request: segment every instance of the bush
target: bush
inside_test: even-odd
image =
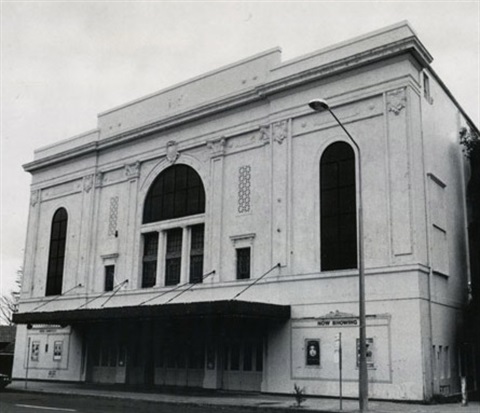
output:
[[[296,407],[301,407],[301,404],[305,401],[306,401],[305,393],[305,389],[304,387],[300,388],[295,382],[294,387],[294,389],[293,393],[295,398],[296,403]]]

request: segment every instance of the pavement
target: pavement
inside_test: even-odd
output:
[[[149,391],[135,391],[124,386],[110,385],[95,385],[79,383],[68,383],[32,381],[27,382],[15,380],[5,389],[10,392],[24,392],[74,395],[88,397],[97,397],[114,399],[137,400],[169,404],[225,408],[232,408],[260,412],[275,412],[279,413],[295,411],[295,403],[293,395],[278,395],[254,393],[245,393],[189,389],[157,389]],[[422,404],[369,400],[369,412],[376,413],[398,413],[402,412],[415,413],[480,413],[480,402],[471,402],[466,406],[461,406],[460,402],[439,404]],[[358,400],[347,399],[343,401],[341,411],[339,400],[334,398],[308,397],[299,410],[311,412],[346,412],[350,413],[358,412]]]

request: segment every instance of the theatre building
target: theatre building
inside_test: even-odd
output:
[[[284,62],[279,49],[272,49],[99,114],[97,129],[35,151],[33,161],[23,166],[32,176],[31,194],[21,303],[15,320],[18,325],[13,376],[17,379],[129,384],[140,387],[179,386],[291,394],[295,382],[312,395],[338,396],[338,337],[341,332],[344,395],[355,398],[358,393],[359,271],[358,238],[360,173],[366,292],[367,356],[370,398],[423,400],[459,392],[459,359],[463,309],[467,301],[469,279],[465,187],[469,172],[458,141],[460,128],[474,125],[430,66],[432,58],[406,21],[393,26]],[[313,112],[307,102],[323,97],[358,144],[357,148],[329,112]]]

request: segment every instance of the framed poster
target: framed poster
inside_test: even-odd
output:
[[[39,361],[40,346],[40,342],[38,341],[32,341],[31,348],[31,361]]]
[[[374,361],[375,357],[374,340],[373,338],[366,338],[366,355],[367,367],[370,368],[374,368],[375,366]],[[357,368],[359,367],[360,353],[360,344],[359,339],[356,339],[356,349],[357,357],[356,364]]]
[[[63,341],[63,340],[61,341],[56,341],[54,342],[53,355],[53,360],[58,361],[59,361],[62,359]]]
[[[310,366],[319,367],[320,365],[320,339],[305,339],[305,353],[306,366]]]

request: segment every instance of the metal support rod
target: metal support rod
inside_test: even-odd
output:
[[[333,117],[346,134],[357,150],[358,164],[358,192],[357,196],[358,202],[357,208],[358,230],[358,237],[357,248],[359,276],[359,345],[360,349],[359,362],[359,408],[362,413],[368,411],[368,373],[366,355],[366,320],[365,297],[365,279],[364,264],[363,211],[362,188],[362,172],[361,151],[359,146],[355,140],[331,109],[327,102],[321,99],[316,99],[309,102],[309,106],[315,111],[320,112],[328,110]]]
[[[340,331],[339,336],[339,398],[340,396],[339,403],[339,409],[343,411],[343,379],[342,375],[343,365],[343,354],[342,343],[342,334]]]
[[[29,362],[31,355],[31,337],[29,337],[28,340],[27,356],[26,365],[25,381],[24,388],[27,389],[28,385],[28,378],[29,366]]]

